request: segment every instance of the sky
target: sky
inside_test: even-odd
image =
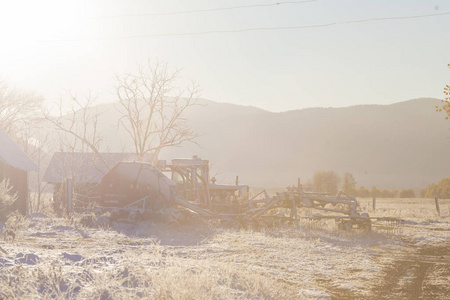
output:
[[[56,0],[22,1],[0,1],[0,78],[19,88],[38,92],[49,102],[57,100],[68,91],[77,95],[96,94],[100,103],[116,101],[115,91],[116,77],[125,72],[135,72],[138,66],[157,60],[167,62],[171,67],[181,69],[183,78],[195,81],[201,89],[201,97],[210,100],[258,107],[275,112],[314,107],[342,107],[363,104],[389,104],[422,97],[443,98],[443,87],[450,82],[450,0],[375,0],[371,1],[349,0],[286,1],[278,0],[192,0],[188,1],[164,0]]]

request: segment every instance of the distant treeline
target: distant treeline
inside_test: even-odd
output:
[[[438,183],[429,185],[428,187],[421,190],[420,191],[421,196],[427,198],[431,198],[436,197],[440,198],[449,199],[450,197],[450,178],[444,178]]]
[[[414,189],[404,189],[400,190],[394,189],[380,189],[374,186],[369,189],[363,186],[357,187],[357,181],[351,173],[345,173],[342,177],[333,171],[315,171],[312,181],[309,182],[305,185],[315,191],[327,193],[334,195],[340,190],[349,195],[359,197],[393,198],[414,198],[417,196],[424,198],[431,198],[435,197],[444,198],[450,198],[450,178],[444,178],[437,184],[433,184],[419,191],[417,195]]]
[[[403,198],[414,198],[415,194],[414,190],[410,189],[404,190],[399,191],[395,189],[387,190],[389,189],[379,189],[375,186],[373,186],[370,190],[363,186],[360,186],[360,187],[353,190],[350,194],[350,195],[358,197],[365,197],[388,198],[394,198],[398,197]]]

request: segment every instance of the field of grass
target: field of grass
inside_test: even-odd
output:
[[[435,204],[435,199],[413,198],[376,198],[376,207],[373,211],[373,198],[357,198],[361,210],[368,212],[372,216],[376,217],[383,216],[388,216],[409,219],[431,220],[435,219],[439,219]],[[450,216],[450,199],[438,199],[441,215],[444,218]]]
[[[450,220],[447,209],[449,202],[441,201],[441,217],[435,215],[434,200],[406,199],[377,199],[377,211],[371,212],[372,199],[360,199],[361,209],[369,212],[371,216],[384,216],[399,217],[407,220],[404,227],[392,230],[379,229],[375,225],[372,233],[338,231],[333,221],[301,221],[298,226],[281,225],[277,227],[253,229],[233,229],[200,222],[175,228],[158,223],[121,220],[96,226],[85,226],[75,218],[70,220],[36,214],[26,220],[11,221],[9,225],[15,228],[16,239],[0,242],[6,253],[0,252],[0,299],[132,299],[136,298],[171,299],[381,299],[410,298],[412,292],[424,299],[444,299],[450,293],[450,257]],[[420,292],[413,287],[421,286]]]

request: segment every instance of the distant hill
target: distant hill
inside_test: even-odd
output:
[[[359,185],[374,186],[381,188],[420,188],[450,175],[450,138],[449,123],[444,118],[443,114],[436,113],[434,108],[441,100],[423,98],[387,105],[362,105],[343,108],[313,108],[277,113],[268,112],[258,108],[201,100],[202,105],[193,108],[186,114],[191,124],[201,135],[197,141],[200,146],[193,144],[186,144],[181,147],[168,149],[161,154],[162,160],[197,155],[211,161],[214,174],[222,183],[232,183],[238,174],[242,183],[258,186],[285,186],[297,183],[298,176],[304,181],[308,181],[316,170],[333,170],[341,174],[348,171],[354,175]],[[103,104],[96,108],[103,112],[100,127],[105,133],[105,141],[110,149],[132,151],[130,140],[125,131],[116,129],[118,115],[112,104]]]

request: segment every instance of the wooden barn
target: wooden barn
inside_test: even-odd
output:
[[[82,208],[92,208],[100,197],[100,191],[99,184],[103,176],[120,161],[131,161],[136,160],[136,155],[128,153],[102,153],[98,154],[94,153],[70,152],[55,152],[43,177],[43,181],[53,185],[53,198],[55,203],[66,204],[66,182],[69,177],[73,180],[73,189],[74,201],[73,205],[75,209]],[[152,161],[150,156],[147,161]]]
[[[9,182],[12,187],[12,192],[17,193],[17,197],[16,208],[20,213],[25,214],[27,213],[29,189],[28,188],[28,171],[38,171],[38,167],[0,127],[0,182],[5,179],[9,179]]]

